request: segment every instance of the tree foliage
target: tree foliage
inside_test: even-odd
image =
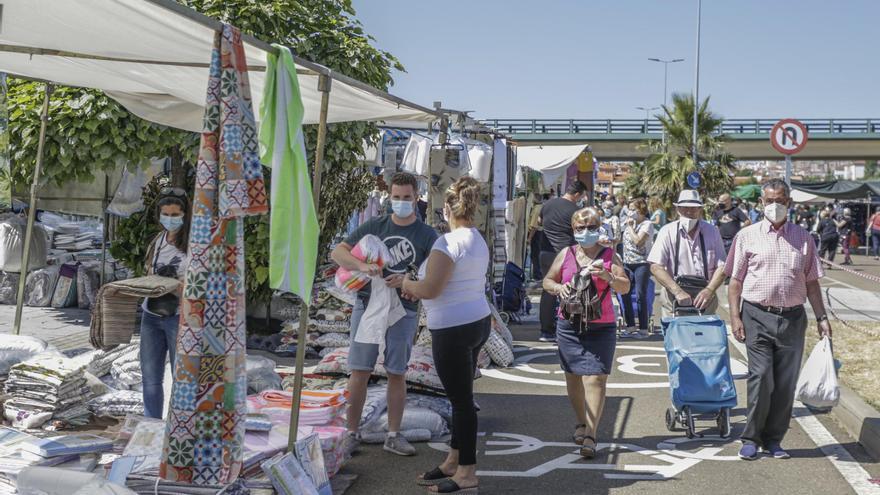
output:
[[[374,39],[365,33],[349,0],[176,0],[190,8],[233,25],[265,41],[289,46],[295,54],[380,89],[386,89],[393,83],[391,71],[404,69],[390,53],[373,47]],[[117,167],[122,163],[145,164],[149,158],[167,155],[170,148],[180,146],[185,160],[193,162],[198,149],[198,135],[161,126],[140,119],[100,92],[86,89],[58,87],[53,94],[47,135],[44,176],[58,185],[72,181],[91,181],[97,172]],[[364,206],[373,186],[367,174],[358,169],[365,141],[372,142],[379,133],[374,123],[354,122],[328,125],[319,217],[321,228],[321,257],[329,241],[346,223],[351,212]],[[43,84],[15,81],[10,84],[10,135],[19,137],[10,150],[13,163],[14,184],[29,184],[36,155]],[[246,220],[247,288],[250,299],[266,302],[272,296],[268,284],[268,215]],[[120,221],[122,232],[158,228],[154,216],[146,215]],[[308,156],[312,165],[317,138],[317,126],[307,126],[305,130]],[[143,265],[143,254],[136,250],[127,258],[131,267]],[[117,253],[122,254],[131,245],[129,241],[120,241]],[[145,221],[151,226],[137,225]]]
[[[697,140],[696,144],[699,164],[695,164],[692,158],[692,152],[694,148],[693,133],[693,118],[696,106],[692,95],[673,94],[671,106],[662,106],[663,114],[658,116],[666,135],[666,143],[651,141],[645,145],[651,152],[644,164],[644,168],[638,180],[645,194],[659,197],[668,205],[677,198],[679,192],[687,186],[686,177],[696,169],[701,175],[701,184],[700,191],[703,197],[712,197],[731,191],[733,184],[734,158],[725,148],[726,137],[719,132],[724,119],[708,110],[709,98],[705,99],[697,110]]]
[[[294,2],[283,0],[177,0],[209,16],[225,21],[263,40],[288,46],[298,56],[317,62],[343,74],[385,91],[393,82],[391,71],[404,69],[390,53],[373,47],[374,39],[365,33],[350,0],[305,0]],[[364,142],[374,142],[379,132],[375,124],[362,122],[329,124],[324,159],[323,176],[318,214],[321,233],[319,257],[324,259],[329,242],[347,223],[352,211],[364,207],[374,183],[359,164],[364,152]],[[269,230],[268,217],[254,217],[246,221],[246,255],[248,263],[247,282],[249,296],[254,300],[267,302],[272,294],[268,286]],[[305,131],[309,164],[313,164],[317,135],[317,126],[306,126]]]
[[[179,144],[192,155],[198,139],[195,134],[170,128],[149,122],[135,116],[98,90],[64,87],[56,87],[51,95],[41,178],[43,184],[52,183],[59,186],[74,182],[93,182],[96,173],[107,171],[123,166],[147,166],[151,158],[166,155],[170,146]],[[31,183],[37,154],[45,84],[10,78],[8,95],[9,109],[9,134],[15,138],[10,140],[11,180],[17,189]]]

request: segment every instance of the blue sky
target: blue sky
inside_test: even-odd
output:
[[[634,108],[659,106],[663,100],[663,66],[646,58],[685,58],[685,62],[669,65],[669,91],[693,91],[696,26],[696,0],[451,0],[436,2],[415,0],[353,0],[359,18],[380,47],[399,57],[408,72],[395,74],[393,93],[429,107],[434,100],[442,100],[445,107],[474,111],[480,118],[643,118],[645,113]],[[825,118],[829,117],[880,118],[880,52],[877,47],[877,29],[880,24],[880,0],[703,0],[700,96],[711,95],[712,109],[726,118]]]

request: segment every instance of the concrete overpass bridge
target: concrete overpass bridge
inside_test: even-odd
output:
[[[641,119],[487,119],[480,122],[509,136],[515,141],[526,144],[589,144],[598,159],[604,161],[630,161],[645,159],[648,153],[639,145],[648,140],[660,140],[662,136],[662,127],[659,120]],[[809,140],[804,151],[795,156],[800,160],[819,160],[880,159],[880,118],[874,119],[800,119],[809,129]],[[779,119],[731,119],[723,122],[722,133],[729,137],[728,149],[738,160],[775,160],[783,157],[769,144],[769,133],[772,127]]]

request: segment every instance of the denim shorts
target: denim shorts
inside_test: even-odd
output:
[[[416,311],[406,309],[406,315],[388,329],[385,337],[384,366],[388,373],[396,375],[405,375],[411,354],[414,338],[418,328],[418,316]],[[357,298],[353,308],[351,319],[351,337],[348,364],[350,370],[373,371],[378,358],[380,344],[372,344],[356,342],[355,338],[360,321],[364,313],[366,304],[361,298]]]

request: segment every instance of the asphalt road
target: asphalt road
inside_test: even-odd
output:
[[[489,370],[476,383],[481,436],[478,445],[478,462],[482,493],[567,494],[591,493],[638,494],[729,494],[763,493],[774,494],[880,494],[880,487],[867,480],[880,477],[880,464],[871,460],[860,446],[838,426],[831,415],[814,415],[799,407],[784,444],[794,458],[782,461],[764,457],[751,463],[736,458],[740,444],[736,439],[745,421],[745,360],[735,347],[730,347],[739,398],[733,413],[733,434],[730,440],[721,440],[713,420],[698,422],[698,429],[707,436],[688,442],[683,431],[667,432],[663,415],[670,404],[665,353],[659,335],[647,340],[619,340],[599,439],[602,451],[593,461],[581,460],[570,438],[575,421],[567,399],[555,347],[537,342],[537,326],[534,322],[512,326],[517,345],[515,367]],[[417,444],[418,456],[404,459],[382,451],[380,446],[365,446],[344,470],[359,477],[347,495],[425,493],[413,482],[418,473],[430,469],[443,459],[443,444]],[[853,275],[832,271],[831,278],[864,290],[877,288]]]

